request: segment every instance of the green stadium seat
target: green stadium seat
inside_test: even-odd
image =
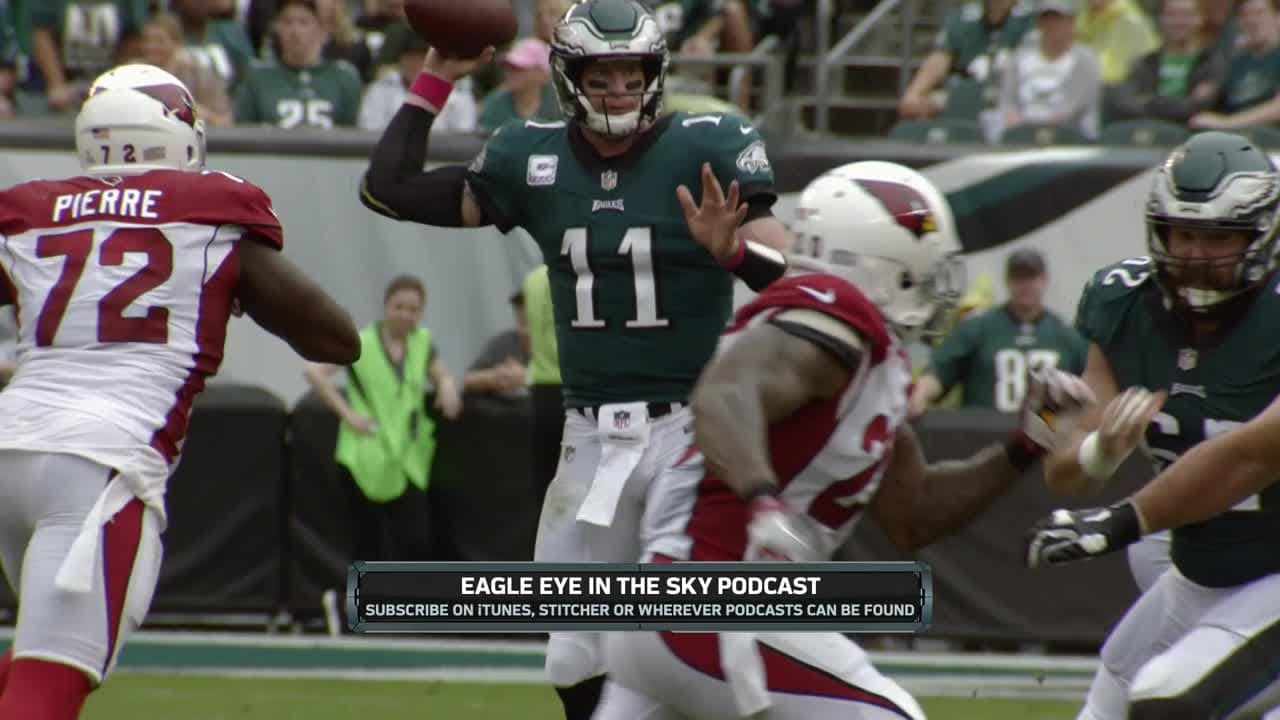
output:
[[[1192,134],[1187,128],[1167,121],[1152,119],[1136,119],[1108,124],[1102,129],[1099,140],[1099,144],[1118,146],[1140,146],[1170,147],[1180,144]]]
[[[976,122],[954,119],[941,119],[918,121],[900,121],[889,132],[889,139],[907,142],[939,144],[944,143],[982,143],[984,139],[980,128]]]
[[[1034,145],[1038,146],[1061,145],[1072,145],[1093,144],[1076,129],[1062,126],[1026,124],[1017,126],[1006,130],[1001,138],[1001,144],[1012,145]]]
[[[1258,126],[1240,130],[1239,132],[1247,137],[1258,145],[1267,150],[1280,151],[1280,129],[1270,126]]]

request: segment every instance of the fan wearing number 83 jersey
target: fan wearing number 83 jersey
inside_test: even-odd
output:
[[[12,650],[0,659],[0,718],[74,718],[87,692],[109,674],[121,645],[145,615],[159,573],[166,482],[178,461],[193,401],[222,361],[227,324],[235,305],[308,358],[347,365],[359,356],[359,339],[348,315],[280,254],[284,233],[265,193],[245,180],[204,169],[204,136],[190,93],[175,77],[153,66],[129,65],[111,70],[96,80],[76,120],[77,148],[85,176],[28,182],[0,192],[0,302],[16,305],[20,331],[16,373],[0,398],[0,566],[19,597],[19,617]]]
[[[837,168],[810,185],[800,199],[796,231],[803,244],[821,246],[817,259],[792,255],[792,271],[740,310],[692,396],[696,443],[656,486],[643,531],[646,562],[795,560],[828,561],[864,513],[871,515],[893,543],[912,551],[962,528],[1056,441],[1059,423],[1078,413],[1092,398],[1080,379],[1052,368],[1031,378],[1020,427],[1006,444],[985,448],[968,459],[929,466],[905,417],[912,372],[902,340],[926,327],[962,289],[945,281],[950,251],[957,247],[944,199],[920,173],[890,163],[864,162]],[[878,720],[923,718],[919,705],[906,691],[877,671],[857,644],[837,633],[642,633],[611,633],[605,644],[610,680],[598,720],[677,717]],[[913,198],[877,215],[861,203]]]

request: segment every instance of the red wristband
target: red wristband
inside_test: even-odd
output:
[[[439,77],[426,72],[420,72],[410,87],[409,92],[421,98],[433,106],[438,110],[443,108],[453,88],[453,84]]]
[[[745,259],[746,253],[746,241],[738,237],[738,247],[733,256],[721,262],[722,267],[731,271],[736,270],[742,264]]]

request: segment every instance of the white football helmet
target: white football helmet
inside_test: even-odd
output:
[[[964,291],[963,266],[959,259],[960,246],[951,209],[941,192],[924,176],[909,168],[889,162],[861,161],[838,167],[813,180],[801,194],[793,230],[797,245],[789,259],[792,267],[801,272],[828,272],[848,280],[876,303],[904,340],[912,341],[931,331],[944,310],[954,304]]]
[[[116,67],[99,76],[93,83],[76,119],[76,147],[82,167],[87,174],[100,175],[132,174],[157,169],[200,171],[205,165],[205,131],[203,121],[197,117],[194,98],[184,84],[173,75],[155,66],[144,64],[130,64]]]

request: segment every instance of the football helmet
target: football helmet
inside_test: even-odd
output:
[[[1146,209],[1147,239],[1150,254],[1155,264],[1155,276],[1169,306],[1203,314],[1223,306],[1225,302],[1263,284],[1277,267],[1277,212],[1280,207],[1280,174],[1269,156],[1244,136],[1225,132],[1198,133],[1173,152],[1155,174]],[[1169,230],[1176,227],[1222,231],[1243,231],[1250,239],[1243,252],[1209,259],[1186,260],[1172,256],[1168,246]],[[1208,279],[1209,272],[1229,266],[1234,268],[1232,283],[1215,287]]]
[[[666,41],[654,17],[637,0],[585,0],[573,6],[555,29],[551,43],[552,79],[564,117],[596,132],[612,137],[623,137],[649,129],[661,115],[664,89],[669,57]],[[636,111],[613,116],[595,109],[582,83],[583,72],[592,63],[620,59],[639,60],[644,72],[644,86],[640,93],[640,106]]]
[[[920,173],[895,163],[864,160],[838,167],[813,180],[803,191],[796,210],[797,219],[792,228],[797,243],[789,262],[798,271],[831,273],[850,281],[875,303],[907,343],[933,332],[944,311],[954,305],[964,291],[964,276],[954,218],[945,197]]]
[[[76,119],[76,148],[83,170],[92,175],[132,174],[157,169],[196,171],[203,169],[206,155],[204,123],[197,115],[193,96],[178,78],[154,65],[130,64],[116,67],[99,76],[92,85]]]

